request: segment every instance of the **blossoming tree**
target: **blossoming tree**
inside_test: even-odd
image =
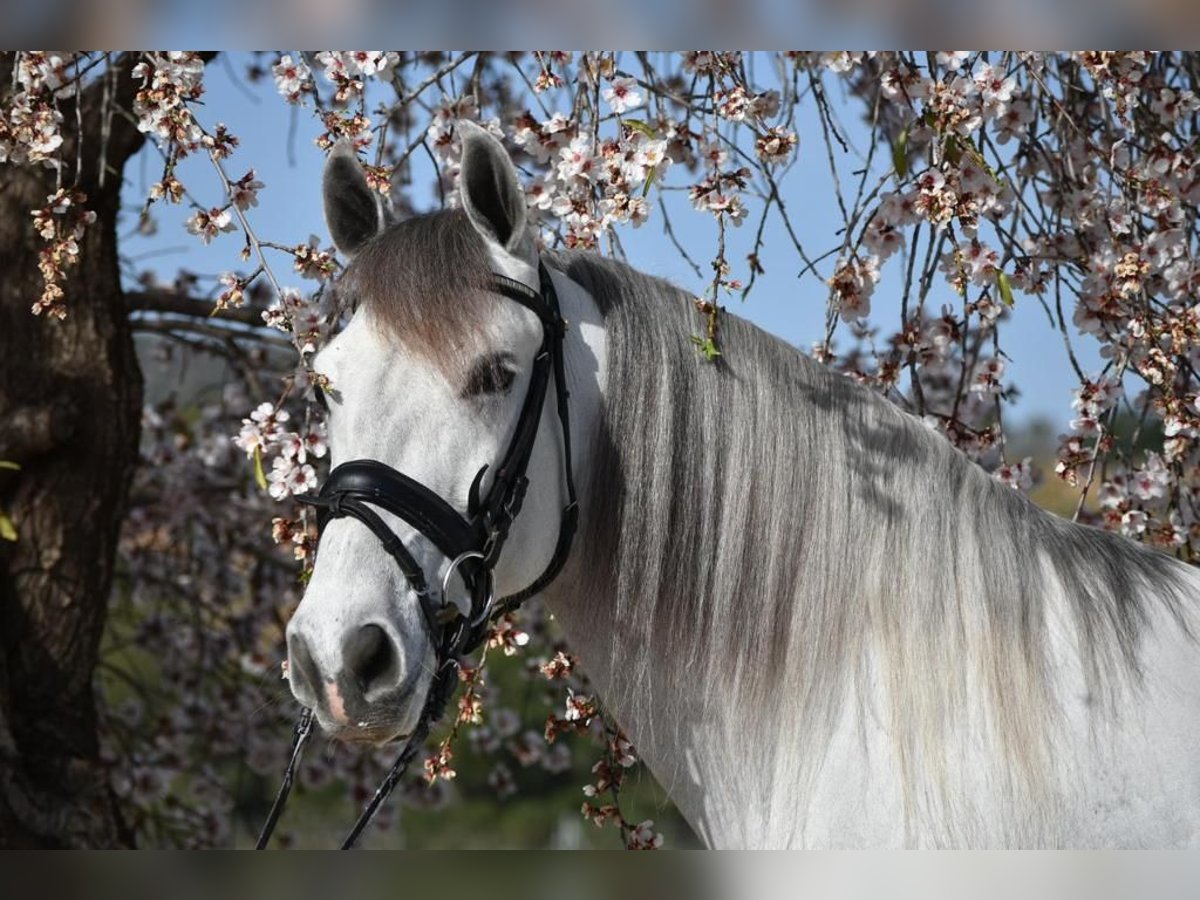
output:
[[[797,272],[804,293],[825,303],[825,327],[808,348],[817,359],[896,401],[1015,490],[1028,491],[1037,472],[1006,453],[1006,326],[1017,303],[1040,307],[1080,380],[1053,474],[1078,491],[1074,516],[1194,560],[1200,551],[1200,262],[1196,261],[1200,163],[1196,150],[1200,58],[1188,53],[567,53],[289,52],[236,60],[247,82],[272,83],[322,151],[344,138],[360,149],[370,184],[402,214],[422,205],[428,176],[437,202],[452,203],[459,162],[455,122],[475,119],[505,141],[524,173],[531,218],[543,244],[619,254],[632,228],[660,228],[674,242],[679,215],[708,217],[716,226],[713,247],[674,245],[698,276],[694,341],[699,365],[722,354],[721,319],[731,298],[747,298],[767,268]],[[285,626],[315,552],[315,525],[293,498],[318,486],[326,450],[310,361],[332,329],[325,289],[340,269],[333,250],[293,234],[264,234],[254,214],[272,161],[244,159],[219,110],[204,104],[206,53],[0,54],[0,781],[0,845],[224,844],[260,810],[263,786],[285,755],[291,708],[278,678]],[[578,802],[591,822],[615,824],[628,847],[658,847],[663,836],[619,802],[635,751],[591,695],[576,662],[537,606],[497,626],[488,648],[522,663],[497,679],[481,664],[466,668],[456,716],[402,797],[411,806],[442,802],[463,739],[485,787],[503,799],[534,778],[571,770],[568,732],[594,738],[592,775]],[[226,272],[165,287],[122,277],[117,225],[125,165],[148,144],[156,175],[135,216],[146,231],[163,205],[184,205],[191,239],[230,246]],[[796,164],[832,178],[842,228],[821,247],[804,247],[794,226]],[[221,361],[224,389],[143,400],[141,366],[201,354]],[[340,752],[311,760],[300,776],[311,793],[335,782],[354,798],[369,790],[381,764],[367,755]],[[1099,347],[1102,371],[1084,371],[1074,350],[1083,341]],[[206,159],[208,178],[182,180],[181,161]],[[798,134],[798,111],[815,108],[820,129]],[[751,233],[749,254],[730,253],[732,229]],[[766,246],[767,223],[781,223],[786,244]],[[844,123],[852,117],[867,143],[853,147]],[[153,337],[139,363],[134,333]]]

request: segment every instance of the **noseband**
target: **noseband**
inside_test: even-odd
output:
[[[458,683],[459,659],[481,645],[492,622],[549,585],[565,565],[577,526],[578,510],[572,469],[568,393],[565,381],[563,340],[566,328],[549,271],[539,262],[540,292],[506,276],[492,274],[492,289],[534,312],[542,323],[542,341],[533,362],[531,379],[509,446],[497,467],[485,496],[479,496],[488,465],[478,471],[470,487],[466,516],[424,485],[378,460],[354,459],[334,467],[317,496],[296,498],[317,508],[319,529],[333,518],[353,517],[370,529],[396,563],[420,603],[427,630],[438,664],[418,722],[398,757],[341,846],[351,848],[380,805],[392,791],[426,739],[430,727],[439,720]],[[512,525],[520,511],[529,482],[526,474],[553,376],[562,435],[563,465],[568,502],[561,515],[559,533],[553,556],[543,573],[524,589],[496,600],[493,573]],[[375,510],[392,514],[415,528],[450,562],[437,594],[432,591],[425,573],[402,541]],[[312,711],[305,708],[296,727],[288,767],[256,848],[265,848],[285,804],[304,745],[312,731]],[[449,583],[454,572],[463,579],[472,604],[466,617],[445,599]]]

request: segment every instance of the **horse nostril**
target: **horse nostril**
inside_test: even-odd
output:
[[[358,679],[365,700],[369,702],[377,698],[379,694],[393,689],[399,681],[399,661],[397,652],[384,629],[377,625],[369,624],[361,627],[347,638],[343,648],[343,658],[346,669]]]
[[[288,644],[288,653],[289,657],[288,674],[289,682],[297,692],[297,697],[310,706],[315,703],[321,681],[314,661],[304,639],[297,635],[289,635]]]

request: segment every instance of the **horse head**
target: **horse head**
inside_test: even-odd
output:
[[[393,223],[348,143],[334,149],[325,168],[323,191],[326,221],[337,247],[350,261],[337,288],[352,313],[346,328],[315,358],[314,367],[324,378],[333,472],[318,502],[323,524],[319,553],[304,597],[286,632],[291,690],[329,733],[344,740],[379,743],[407,736],[416,729],[438,668],[468,645],[470,629],[485,628],[493,597],[517,597],[543,582],[560,555],[566,508],[572,506],[562,366],[562,327],[551,277],[539,264],[516,171],[499,141],[477,125],[459,125],[462,154],[458,210]]]

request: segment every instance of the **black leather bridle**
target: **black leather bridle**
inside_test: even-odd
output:
[[[491,284],[496,291],[534,312],[542,323],[542,341],[534,359],[530,381],[509,446],[497,466],[486,495],[479,496],[488,465],[479,470],[471,485],[465,517],[428,487],[383,463],[368,459],[351,460],[334,467],[317,496],[296,498],[317,508],[320,529],[333,518],[353,517],[370,529],[394,560],[418,599],[437,660],[435,674],[418,722],[399,756],[341,846],[351,848],[380,805],[392,791],[427,737],[430,727],[439,720],[458,683],[459,659],[483,643],[491,623],[546,587],[561,571],[569,554],[579,518],[572,466],[568,392],[565,380],[563,342],[566,328],[549,271],[539,262],[540,293],[513,279],[494,273]],[[543,573],[524,589],[496,601],[492,573],[522,504],[529,483],[526,472],[538,432],[551,378],[554,382],[561,428],[567,504],[562,511],[558,537],[552,558]],[[450,561],[438,594],[433,593],[421,565],[375,509],[386,511],[414,527]],[[312,730],[312,711],[305,708],[296,726],[291,755],[281,786],[258,841],[258,850],[266,847],[289,794],[302,749]],[[470,613],[464,616],[446,602],[446,590],[455,571],[462,578],[471,600]]]

